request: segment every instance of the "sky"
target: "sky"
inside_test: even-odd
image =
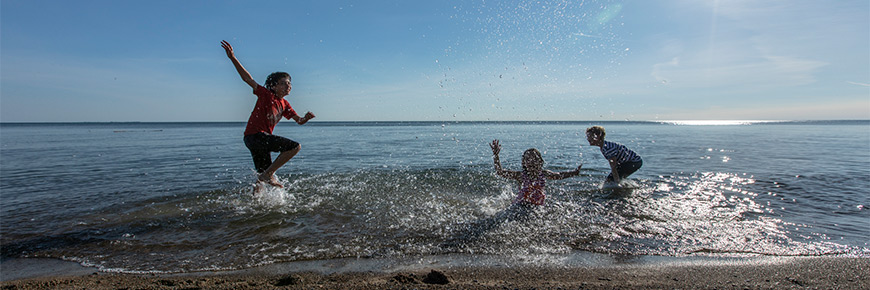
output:
[[[0,4],[0,122],[184,122],[247,121],[256,98],[236,72],[219,43],[225,39],[234,46],[236,56],[260,84],[275,70],[291,73],[293,89],[287,99],[298,113],[314,112],[317,121],[530,121],[553,120],[774,120],[870,119],[870,1],[741,0],[521,1],[330,1],[45,1],[3,0]]]

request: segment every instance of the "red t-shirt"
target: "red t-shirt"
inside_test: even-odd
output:
[[[264,87],[259,85],[253,92],[258,98],[255,106],[247,123],[246,129],[244,133],[245,136],[262,132],[272,134],[274,127],[280,120],[282,116],[288,119],[298,115],[284,98],[278,98],[270,91]]]

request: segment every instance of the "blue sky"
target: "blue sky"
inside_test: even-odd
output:
[[[759,120],[870,119],[870,1],[846,1],[726,1],[676,0],[642,1],[76,1],[33,1],[3,0],[0,9],[0,122],[246,121],[256,99],[236,73],[219,44],[224,39],[234,45],[237,56],[260,84],[273,71],[288,71],[293,77],[293,90],[287,98],[298,112],[313,111],[319,121],[593,120],[691,120],[730,119]]]

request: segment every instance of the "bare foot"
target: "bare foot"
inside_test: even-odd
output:
[[[279,188],[283,188],[282,184],[278,182],[277,178],[274,175],[270,174],[267,176],[265,176],[265,172],[258,177],[258,181],[267,183],[268,184]]]

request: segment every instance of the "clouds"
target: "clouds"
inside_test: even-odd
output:
[[[747,89],[790,87],[810,84],[817,81],[815,76],[821,68],[829,64],[824,62],[780,56],[762,56],[752,55],[751,59],[736,61],[723,62],[715,60],[711,61],[704,56],[693,55],[686,57],[674,57],[670,61],[654,64],[650,75],[659,83],[682,88],[697,88],[720,89],[737,85]],[[701,53],[705,56],[710,53]]]
[[[667,117],[672,117],[677,120],[753,120],[758,116],[764,116],[763,120],[816,120],[835,119],[850,120],[867,119],[870,105],[867,101],[857,100],[830,102],[822,100],[816,100],[808,102],[795,102],[791,103],[785,102],[780,104],[768,106],[759,106],[752,102],[725,107],[721,106],[710,106],[703,108],[673,108],[665,112]],[[832,117],[832,112],[836,112],[836,117]],[[702,114],[705,118],[697,118]]]
[[[662,41],[660,53],[664,59],[652,65],[650,74],[655,80],[672,86],[718,88],[737,85],[754,88],[787,87],[811,84],[817,81],[821,69],[831,64],[825,55],[816,53],[816,40],[804,36],[808,33],[819,36],[818,27],[808,25],[804,22],[813,20],[813,3],[793,4],[793,1],[785,2],[771,1],[762,3],[737,1],[716,1],[711,3],[714,15],[707,34],[686,38]],[[817,24],[832,25],[825,22],[816,22]]]
[[[637,70],[646,72],[646,82],[635,80],[635,84],[647,83],[649,87],[627,90],[626,102],[634,96],[657,99],[661,102],[679,102],[675,104],[632,108],[645,116],[667,116],[677,118],[738,118],[759,119],[870,118],[870,92],[860,86],[870,80],[870,62],[868,58],[867,3],[852,2],[822,3],[810,1],[717,1],[705,2],[681,2],[680,11],[666,11],[661,17],[672,20],[649,30],[643,44],[648,50],[642,55],[633,55],[628,62]]]

